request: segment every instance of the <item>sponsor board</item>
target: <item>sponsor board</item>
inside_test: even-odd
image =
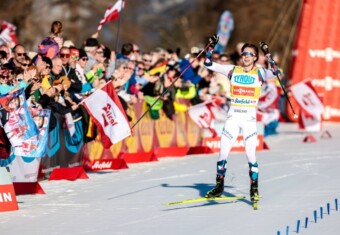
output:
[[[97,160],[93,161],[91,166],[91,170],[95,171],[104,170],[113,170],[113,160],[111,159],[108,159],[104,160]]]
[[[220,137],[214,137],[216,138],[210,137],[206,137],[204,138],[203,139],[203,146],[209,147],[213,152],[218,153],[220,150]],[[243,136],[239,135],[236,140],[231,150],[231,152],[241,152],[245,151],[244,141],[243,140]],[[264,142],[263,139],[263,135],[261,134],[262,135],[258,135],[258,139],[256,149],[258,151],[263,150],[263,146]]]
[[[0,212],[18,210],[18,206],[16,198],[16,196],[13,185],[11,181],[10,176],[5,167],[0,167]]]

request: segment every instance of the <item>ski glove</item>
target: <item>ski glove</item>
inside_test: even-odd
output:
[[[213,48],[215,47],[219,40],[219,37],[215,34],[213,35],[209,38],[210,47]]]

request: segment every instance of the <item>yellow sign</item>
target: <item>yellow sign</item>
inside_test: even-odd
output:
[[[183,147],[187,146],[186,135],[186,130],[185,126],[186,122],[186,115],[184,112],[180,112],[176,114],[176,134],[177,146],[179,147]]]
[[[144,152],[149,152],[151,151],[153,146],[154,130],[154,121],[150,118],[149,114],[146,114],[140,121],[138,124],[138,131],[140,139],[141,144]],[[144,113],[145,112],[147,108],[146,103],[143,104],[143,109],[142,113]]]
[[[155,121],[155,125],[156,133],[160,147],[170,147],[172,143],[174,137],[175,131],[175,122],[174,122],[168,118],[166,116],[162,110],[159,110],[160,116],[160,118]]]

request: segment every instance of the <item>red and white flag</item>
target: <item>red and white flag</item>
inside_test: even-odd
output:
[[[218,135],[217,134],[214,128],[214,120],[225,120],[227,116],[227,111],[223,109],[218,106],[212,101],[206,101],[208,102],[201,103],[190,107],[188,111],[190,118],[201,128],[209,129],[212,133],[214,138]]]
[[[321,131],[322,114],[324,110],[324,106],[321,99],[312,85],[310,81],[303,81],[291,86],[291,90],[294,97],[300,107],[299,127],[308,131]]]
[[[8,44],[12,47],[13,47],[17,44],[16,27],[16,26],[6,21],[2,21],[0,25],[0,45],[7,44]]]
[[[125,6],[125,1],[123,0],[118,0],[112,7],[108,7],[105,13],[103,18],[100,22],[98,26],[97,31],[100,31],[103,25],[107,22],[117,20],[119,17],[119,13]]]
[[[112,145],[122,140],[131,135],[131,130],[124,110],[122,106],[118,96],[116,93],[112,82],[108,82],[103,88],[97,90],[89,97],[84,100],[83,103],[84,106],[93,119],[101,134],[101,138],[104,148],[108,148]]]
[[[281,88],[277,86],[276,86],[275,82],[266,82],[261,88],[261,93],[258,104],[258,109],[263,110],[261,111],[265,110],[278,109],[279,100],[280,98]]]

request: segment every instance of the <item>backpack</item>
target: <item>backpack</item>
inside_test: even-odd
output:
[[[60,50],[58,43],[51,37],[45,37],[38,46],[38,54],[42,56],[45,56],[51,59],[53,59],[59,52],[59,48]]]

